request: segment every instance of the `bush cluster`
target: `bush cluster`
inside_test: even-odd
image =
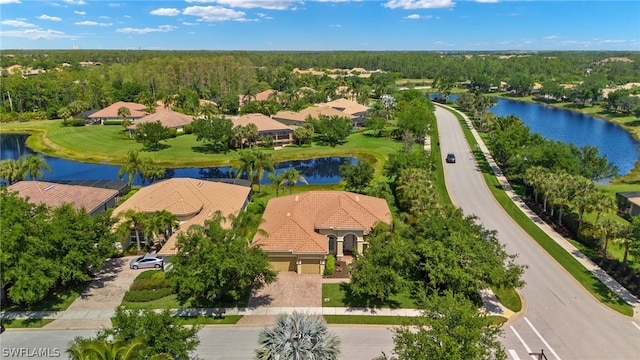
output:
[[[159,288],[159,289],[132,291],[126,292],[123,299],[124,301],[133,302],[146,302],[155,300],[160,299],[169,295],[173,293],[173,288]]]
[[[153,278],[148,279],[137,280],[130,286],[130,291],[135,291],[150,290],[164,288],[172,288],[171,282],[167,279],[163,278]]]
[[[103,125],[122,125],[122,120],[104,120],[103,123]]]
[[[327,257],[326,263],[324,271],[324,275],[331,275],[335,273],[335,268],[336,264],[334,255],[333,254],[329,254]]]

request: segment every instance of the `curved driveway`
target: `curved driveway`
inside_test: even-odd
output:
[[[519,254],[518,263],[529,265],[524,275],[526,284],[522,291],[526,303],[523,315],[504,329],[503,343],[511,359],[530,359],[530,352],[539,353],[542,349],[547,359],[640,359],[640,325],[628,318],[613,311],[598,302],[509,217],[491,194],[478,168],[456,117],[444,108],[436,107],[436,113],[440,137],[441,154],[456,153],[457,164],[444,164],[447,188],[454,204],[469,215],[475,214],[488,230],[498,230],[498,236],[510,254]]]

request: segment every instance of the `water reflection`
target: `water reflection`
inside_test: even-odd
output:
[[[45,171],[45,180],[114,180],[118,179],[119,166],[104,164],[91,164],[43,155],[49,165],[53,169],[51,173]],[[358,159],[350,157],[346,158],[340,157],[328,157],[305,160],[289,161],[279,163],[275,171],[280,172],[292,167],[300,171],[309,184],[325,184],[336,183],[342,180],[339,174],[339,166],[345,162],[356,163]],[[235,175],[227,165],[223,167],[185,168],[166,169],[165,178],[184,177],[204,179],[221,178],[229,178]],[[0,159],[16,159],[23,155],[36,153],[24,145],[28,135],[18,134],[0,134]],[[137,185],[148,185],[137,176],[132,184]],[[265,173],[263,184],[269,183]]]

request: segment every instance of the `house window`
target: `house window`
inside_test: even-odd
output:
[[[335,253],[336,251],[337,238],[335,236],[331,235],[327,238],[329,238],[329,253]]]

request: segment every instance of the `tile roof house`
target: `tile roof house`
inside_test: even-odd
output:
[[[193,225],[203,225],[205,221],[213,218],[217,211],[221,212],[222,216],[226,218],[230,215],[236,216],[245,209],[250,199],[251,193],[251,187],[226,183],[189,178],[170,178],[142,188],[114,210],[113,216],[123,213],[130,209],[151,214],[161,210],[167,210],[176,216],[180,222],[180,229],[172,234],[157,254],[168,256],[177,254],[176,241],[179,234]],[[231,226],[228,222],[222,226]]]
[[[346,253],[357,253],[362,254],[367,245],[366,238],[370,231],[378,222],[391,223],[392,217],[387,203],[384,199],[343,191],[312,191],[303,193],[273,198],[268,202],[258,232],[251,243],[267,252],[274,269],[281,271],[294,271],[301,273],[323,274],[326,255],[333,254],[339,258]]]
[[[141,104],[130,102],[119,101],[101,110],[99,110],[88,116],[88,120],[92,123],[100,122],[102,125],[105,120],[122,120],[122,117],[118,116],[118,111],[121,107],[125,107],[129,109],[131,115],[126,118],[135,121],[149,114],[144,110],[145,106]]]
[[[354,126],[363,126],[370,109],[369,107],[358,103],[354,101],[348,100],[344,98],[340,98],[323,104],[319,104],[319,106],[328,106],[347,114],[351,116]]]
[[[281,111],[273,115],[272,118],[286,125],[297,127],[303,126],[309,116],[314,119],[318,119],[320,115],[331,117],[332,116],[347,117],[353,120],[353,117],[345,113],[328,106],[313,106],[304,109],[299,112],[285,111]]]
[[[80,209],[84,208],[90,215],[94,216],[104,212],[110,208],[115,207],[118,194],[118,190],[107,189],[87,186],[71,185],[40,181],[20,181],[8,187],[9,191],[17,192],[18,196],[27,199],[30,203],[37,204],[44,204],[50,207],[56,208],[66,203],[70,204],[76,209]]]
[[[239,107],[242,107],[248,104],[249,102],[254,101],[264,101],[269,99],[272,95],[276,93],[274,90],[269,89],[267,90],[263,91],[256,94],[252,97],[243,94],[239,95],[238,94],[239,102]]]
[[[281,146],[293,143],[293,129],[290,127],[265,115],[253,113],[255,114],[247,114],[239,117],[231,118],[234,126],[246,126],[249,124],[255,124],[258,129],[258,137],[266,136],[270,136],[273,138],[275,146]]]
[[[179,132],[184,132],[185,125],[192,124],[194,117],[191,115],[186,115],[181,113],[166,109],[162,108],[157,110],[156,112],[145,116],[136,121],[135,123],[127,127],[131,135],[135,133],[136,125],[144,123],[150,123],[158,121],[166,128],[175,128]]]

